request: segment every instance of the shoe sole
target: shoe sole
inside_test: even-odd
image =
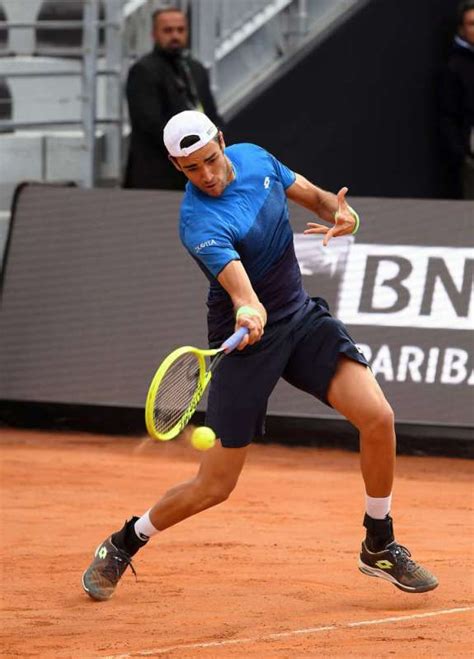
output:
[[[359,560],[359,569],[364,575],[380,578],[391,583],[401,590],[408,593],[421,593],[428,592],[435,589],[438,585],[438,582],[418,587],[412,587],[404,585],[399,582],[391,575],[379,569],[371,567]]]
[[[110,594],[112,595],[106,596],[98,596],[88,589],[85,583],[84,579],[86,572],[84,572],[81,578],[82,585],[83,589],[88,596],[95,601],[106,601],[110,599],[112,597],[113,593]]]

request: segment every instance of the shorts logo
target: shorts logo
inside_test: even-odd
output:
[[[270,177],[266,176],[263,184],[265,189],[268,189],[270,185]]]
[[[217,244],[216,240],[212,239],[206,241],[204,241],[199,244],[196,246],[194,248],[195,253],[199,253],[206,247],[212,246]]]

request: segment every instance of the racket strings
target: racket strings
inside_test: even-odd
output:
[[[186,418],[185,413],[199,396],[201,392],[200,377],[200,362],[194,353],[185,353],[172,363],[163,377],[156,394],[154,404],[154,423],[157,433],[167,433],[181,421],[183,428],[189,419]]]

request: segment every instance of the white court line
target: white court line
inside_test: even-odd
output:
[[[229,639],[228,640],[204,642],[191,644],[184,644],[171,646],[149,650],[139,651],[123,654],[106,656],[102,659],[128,659],[132,657],[139,657],[163,654],[173,651],[207,648],[268,641],[288,637],[299,635],[308,635],[320,632],[327,631],[342,630],[340,629],[393,623],[416,619],[427,618],[458,613],[462,613],[474,610],[474,606],[470,607],[455,608],[422,613],[371,620],[367,620],[315,627],[300,629],[277,633],[269,634],[260,637]]]

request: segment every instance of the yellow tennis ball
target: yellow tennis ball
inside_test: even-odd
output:
[[[215,445],[216,436],[214,431],[211,428],[204,426],[198,427],[193,431],[191,438],[191,443],[194,448],[201,451],[205,451],[211,448]]]

